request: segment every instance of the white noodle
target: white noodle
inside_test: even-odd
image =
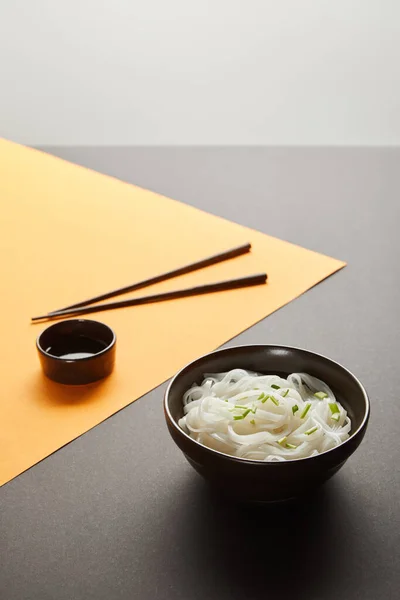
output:
[[[193,438],[204,445],[224,453],[247,459],[271,462],[284,461],[314,456],[333,448],[348,439],[351,428],[351,421],[346,411],[336,399],[331,389],[322,381],[305,373],[293,373],[285,379],[277,375],[261,375],[240,369],[235,369],[227,373],[205,374],[202,385],[194,384],[183,396],[183,416],[179,421],[180,427]]]

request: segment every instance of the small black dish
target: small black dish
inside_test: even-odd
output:
[[[59,322],[50,326],[39,335],[36,343],[42,368],[45,375],[52,380],[62,384],[77,385],[88,384],[99,380],[109,375],[114,370],[116,337],[112,329],[103,323],[92,320],[77,319]]]
[[[293,347],[273,345],[254,345],[227,348],[205,355],[184,367],[171,381],[166,391],[164,402],[164,412],[170,434],[191,465],[202,475],[230,498],[246,502],[276,502],[289,500],[307,494],[320,484],[326,481],[340,469],[361,443],[367,427],[370,412],[368,396],[360,381],[342,365],[322,355]],[[274,373],[286,376],[293,372],[306,372],[326,382],[346,409],[352,421],[352,430],[349,438],[339,446],[317,456],[283,462],[264,462],[239,458],[208,448],[192,438],[181,429],[178,422],[183,415],[183,393],[196,382],[201,383],[205,373],[226,372],[236,367],[260,373]]]

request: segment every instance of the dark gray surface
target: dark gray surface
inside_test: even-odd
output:
[[[180,600],[260,600],[265,598],[321,600],[355,600],[398,599],[400,583],[399,450],[400,403],[397,372],[400,349],[398,310],[400,299],[399,271],[400,247],[400,151],[393,149],[348,150],[217,149],[48,148],[57,155],[157,191],[266,232],[348,261],[348,267],[229,343],[268,342],[297,345],[324,353],[348,366],[364,382],[372,401],[372,417],[364,443],[336,477],[307,502],[284,508],[245,509],[227,505],[214,498],[169,439],[161,411],[162,386],[0,489],[0,600]]]

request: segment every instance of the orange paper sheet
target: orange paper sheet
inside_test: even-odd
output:
[[[215,348],[287,303],[340,268],[344,263],[224,220],[181,203],[11,142],[0,140],[0,233],[1,329],[3,341],[0,345],[0,485],[8,481],[166,380],[187,362]],[[123,309],[91,315],[110,325],[117,333],[117,358],[115,372],[105,381],[85,387],[69,387],[53,383],[42,376],[34,342],[43,325],[31,325],[30,317],[180,266],[246,242],[252,242],[251,254],[139,291],[135,295],[201,284],[266,271],[269,277],[268,285]]]

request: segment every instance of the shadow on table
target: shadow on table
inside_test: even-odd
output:
[[[181,517],[178,535],[179,554],[184,557],[183,571],[188,564],[192,566],[191,578],[196,576],[202,580],[201,587],[214,587],[216,597],[242,598],[246,600],[256,598],[336,598],[336,591],[343,589],[343,572],[349,573],[349,559],[354,562],[354,535],[347,535],[351,529],[351,511],[359,510],[341,488],[339,482],[330,482],[302,501],[273,505],[243,505],[233,504],[212,492],[207,486],[199,481],[194,494],[193,502]],[[196,573],[192,572],[195,564]]]
[[[109,383],[107,379],[84,385],[67,385],[56,383],[45,377],[42,373],[38,373],[36,377],[32,380],[31,387],[31,395],[40,403],[48,407],[59,407],[65,405],[75,406],[81,404],[87,404],[98,401],[99,394],[98,393],[100,388],[105,388]]]

